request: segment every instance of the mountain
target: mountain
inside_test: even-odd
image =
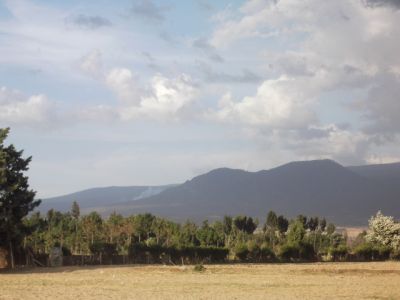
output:
[[[256,172],[228,169],[217,169],[203,175],[198,176],[182,184],[166,190],[157,195],[133,202],[123,203],[124,213],[133,213],[150,212],[177,220],[192,219],[199,221],[204,219],[215,220],[226,214],[234,215],[244,214],[263,219],[269,210],[291,217],[301,213],[312,216],[322,216],[341,225],[365,225],[370,217],[379,210],[392,215],[400,216],[400,188],[393,184],[389,184],[380,179],[360,173],[369,173],[362,168],[355,171],[330,160],[317,160],[315,161],[293,162],[273,169]]]
[[[104,210],[108,210],[114,205],[118,203],[125,202],[134,201],[155,195],[175,185],[165,185],[163,186],[138,186],[116,187],[118,186],[95,188],[89,189],[66,195],[51,198],[43,199],[41,205],[39,206],[39,210],[44,213],[52,208],[61,211],[70,211],[73,201],[78,202],[83,213],[95,210],[101,212]]]
[[[370,217],[380,210],[384,213],[400,218],[400,164],[377,165],[344,167],[332,160],[316,160],[312,161],[292,162],[273,169],[254,172],[224,168],[216,169],[187,181],[179,185],[156,187],[118,187],[89,190],[61,197],[45,200],[41,209],[45,211],[52,205],[59,209],[68,210],[75,199],[85,211],[96,210],[106,215],[115,210],[125,215],[148,212],[180,221],[191,219],[198,222],[206,219],[215,220],[227,215],[245,214],[264,220],[269,209],[292,218],[300,213],[310,216],[322,216],[339,225],[365,225]]]
[[[372,165],[356,166],[346,167],[350,170],[362,176],[370,178],[379,180],[382,182],[400,183],[400,163],[391,163],[387,164],[378,164]]]

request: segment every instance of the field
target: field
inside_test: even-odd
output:
[[[138,266],[88,267],[66,267],[51,269],[35,269],[0,273],[0,299],[147,299],[333,299],[400,299],[400,263],[392,262],[372,263],[275,264],[257,265],[249,264],[227,265],[217,265],[205,266],[206,270],[202,272],[193,271],[193,266]]]

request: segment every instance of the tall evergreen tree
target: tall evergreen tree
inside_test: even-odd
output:
[[[71,208],[71,213],[72,217],[76,220],[78,220],[80,216],[80,208],[77,202],[75,201],[74,201]]]
[[[10,253],[11,267],[14,268],[14,249],[20,245],[25,229],[22,219],[31,211],[40,204],[40,200],[34,200],[35,196],[35,192],[29,188],[28,177],[23,174],[27,169],[32,157],[23,158],[23,151],[17,151],[13,145],[5,146],[4,141],[8,134],[9,129],[2,129],[0,132],[0,158],[1,162],[0,197],[0,242],[4,246],[8,247]]]

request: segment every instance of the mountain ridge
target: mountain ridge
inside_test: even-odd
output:
[[[384,166],[360,166],[344,167],[333,160],[313,160],[292,162],[267,170],[251,172],[238,169],[222,168],[215,169],[195,177],[181,184],[167,187],[160,192],[141,199],[122,201],[115,201],[110,205],[101,207],[102,214],[106,214],[115,211],[125,214],[129,214],[149,212],[162,216],[178,220],[192,219],[198,221],[205,219],[215,220],[226,214],[234,215],[245,214],[263,219],[269,210],[292,217],[298,214],[315,215],[322,216],[341,225],[365,225],[371,215],[375,214],[378,209],[388,213],[400,211],[400,189],[396,183],[400,181],[400,163],[387,165],[392,171],[386,171]],[[391,180],[387,181],[385,175],[391,173]]]

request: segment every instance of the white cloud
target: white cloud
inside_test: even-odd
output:
[[[360,162],[368,156],[369,149],[379,141],[382,146],[394,140],[391,136],[400,134],[398,90],[399,84],[398,71],[400,64],[400,11],[390,6],[371,7],[360,1],[323,1],[313,0],[299,1],[293,0],[265,1],[253,0],[245,3],[236,13],[224,19],[218,24],[210,39],[210,43],[217,48],[241,47],[245,44],[254,42],[258,46],[257,51],[266,47],[262,58],[271,78],[265,81],[259,88],[255,96],[240,97],[242,100],[234,101],[235,97],[231,92],[224,97],[217,111],[212,112],[213,116],[223,121],[239,122],[256,130],[258,137],[267,136],[274,132],[274,142],[282,144],[282,149],[290,149],[299,155],[326,156],[347,162],[354,161]],[[357,92],[359,98],[347,100],[337,99],[335,105],[354,109],[350,113],[355,117],[347,122],[358,124],[353,128],[342,129],[336,124],[324,124],[325,120],[317,113],[317,107],[325,105],[323,97],[333,91],[350,95]],[[340,119],[333,111],[331,119]],[[317,127],[319,133],[311,139]],[[363,116],[364,123],[359,122]]]
[[[313,138],[306,138],[298,139],[294,147],[294,151],[299,155],[305,159],[330,158],[339,161],[344,164],[363,163],[369,146],[372,142],[371,138],[366,134],[359,131],[351,130],[345,128],[341,128],[334,124],[329,124],[327,125],[310,127],[308,130],[319,130],[321,135]]]
[[[197,92],[196,86],[189,75],[183,74],[175,78],[168,78],[160,74],[153,76],[148,86],[143,88],[140,84],[139,77],[134,75],[131,70],[124,68],[117,68],[111,70],[106,76],[105,84],[116,93],[120,102],[115,106],[113,115],[125,121],[141,118],[145,118],[163,121],[180,119],[186,111],[194,102]],[[103,107],[98,107],[100,114],[104,115],[105,110],[109,116],[109,112],[113,108]],[[98,108],[92,108],[90,113],[93,117],[93,114]]]
[[[165,117],[174,119],[179,118],[179,113],[183,111],[188,106],[193,103],[196,95],[196,88],[190,76],[182,73],[179,77],[172,79],[167,78],[161,75],[157,75],[152,78],[151,85],[151,89],[149,94],[141,98],[140,104],[138,110],[143,114],[151,118],[165,118]],[[127,115],[123,114],[123,118],[129,118],[129,112]]]
[[[285,129],[304,128],[316,121],[316,116],[310,109],[310,105],[314,100],[313,88],[301,87],[294,79],[283,77],[276,80],[268,80],[262,83],[255,96],[250,96],[244,97],[240,102],[234,102],[229,94],[224,96],[220,102],[219,109],[215,112],[211,112],[211,116],[215,117],[221,121],[238,121],[246,125],[266,127],[272,129]]]
[[[129,103],[137,103],[140,101],[139,90],[138,77],[133,74],[130,69],[122,68],[113,68],[106,76],[106,84],[116,93],[120,100]]]
[[[0,87],[0,123],[6,126],[14,124],[21,125],[42,125],[47,123],[55,117],[54,108],[54,103],[48,100],[46,96],[41,94],[29,96],[25,96],[20,92],[15,90],[11,90],[5,87]]]
[[[383,164],[392,163],[396,163],[400,162],[400,156],[387,156],[369,155],[366,160],[368,164]]]

